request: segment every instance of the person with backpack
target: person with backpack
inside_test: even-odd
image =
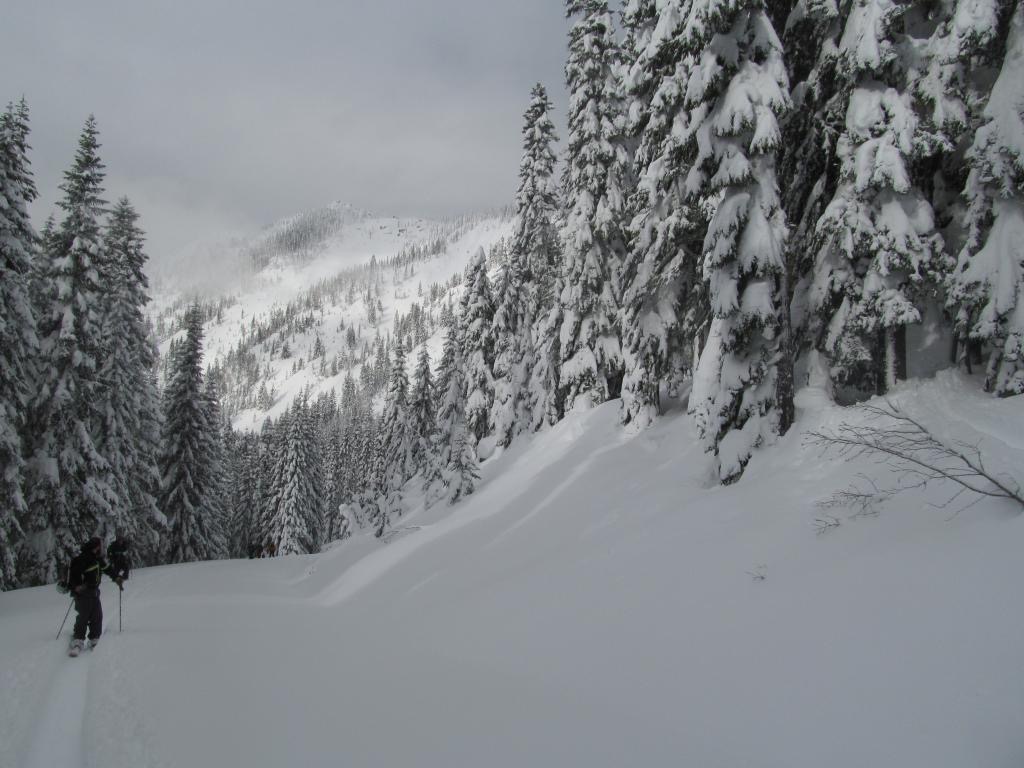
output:
[[[131,568],[130,549],[130,542],[122,532],[118,531],[114,540],[108,547],[107,552],[112,573],[111,578],[121,580],[121,582],[128,580]]]
[[[69,567],[68,586],[74,598],[76,617],[69,655],[76,656],[84,649],[87,629],[90,649],[95,648],[102,633],[102,608],[99,585],[104,572],[121,587],[123,581],[106,562],[103,556],[103,543],[99,537],[93,537],[83,545],[79,554],[73,558]]]

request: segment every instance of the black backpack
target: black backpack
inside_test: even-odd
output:
[[[56,582],[56,587],[57,591],[62,594],[71,594],[70,577],[70,564],[64,570],[64,577]]]

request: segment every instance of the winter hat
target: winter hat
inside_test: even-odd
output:
[[[102,547],[102,539],[96,536],[94,536],[87,541],[82,547],[82,551],[91,551]]]

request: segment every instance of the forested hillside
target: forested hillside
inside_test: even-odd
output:
[[[512,220],[477,218],[433,225],[417,220],[382,222],[344,205],[303,213],[238,244],[238,289],[220,296],[148,302],[143,231],[129,200],[107,204],[96,122],[90,117],[64,184],[59,216],[33,226],[25,210],[36,194],[28,157],[29,122],[26,102],[9,106],[2,121],[3,340],[0,373],[4,515],[0,532],[3,587],[50,581],[84,537],[123,528],[137,538],[146,563],[311,551],[365,526],[381,537],[414,506],[456,502],[472,492],[479,465],[523,435],[550,428],[571,412],[619,399],[620,422],[632,430],[646,429],[681,395],[719,483],[733,484],[793,426],[797,391],[813,378],[841,405],[897,391],[901,380],[959,365],[995,398],[1024,393],[1024,211],[1020,205],[1024,163],[1024,9],[1010,0],[629,0],[616,17],[605,0],[568,0],[567,127],[558,130],[546,88],[535,86],[524,115],[519,185]]]

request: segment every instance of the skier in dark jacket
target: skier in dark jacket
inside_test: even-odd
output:
[[[88,628],[89,648],[95,648],[102,632],[102,609],[99,586],[103,573],[107,573],[120,587],[123,580],[110,569],[103,557],[102,539],[94,537],[83,545],[80,554],[72,560],[69,569],[68,585],[73,595],[76,612],[76,619],[69,654],[76,657],[84,647],[84,642]]]

